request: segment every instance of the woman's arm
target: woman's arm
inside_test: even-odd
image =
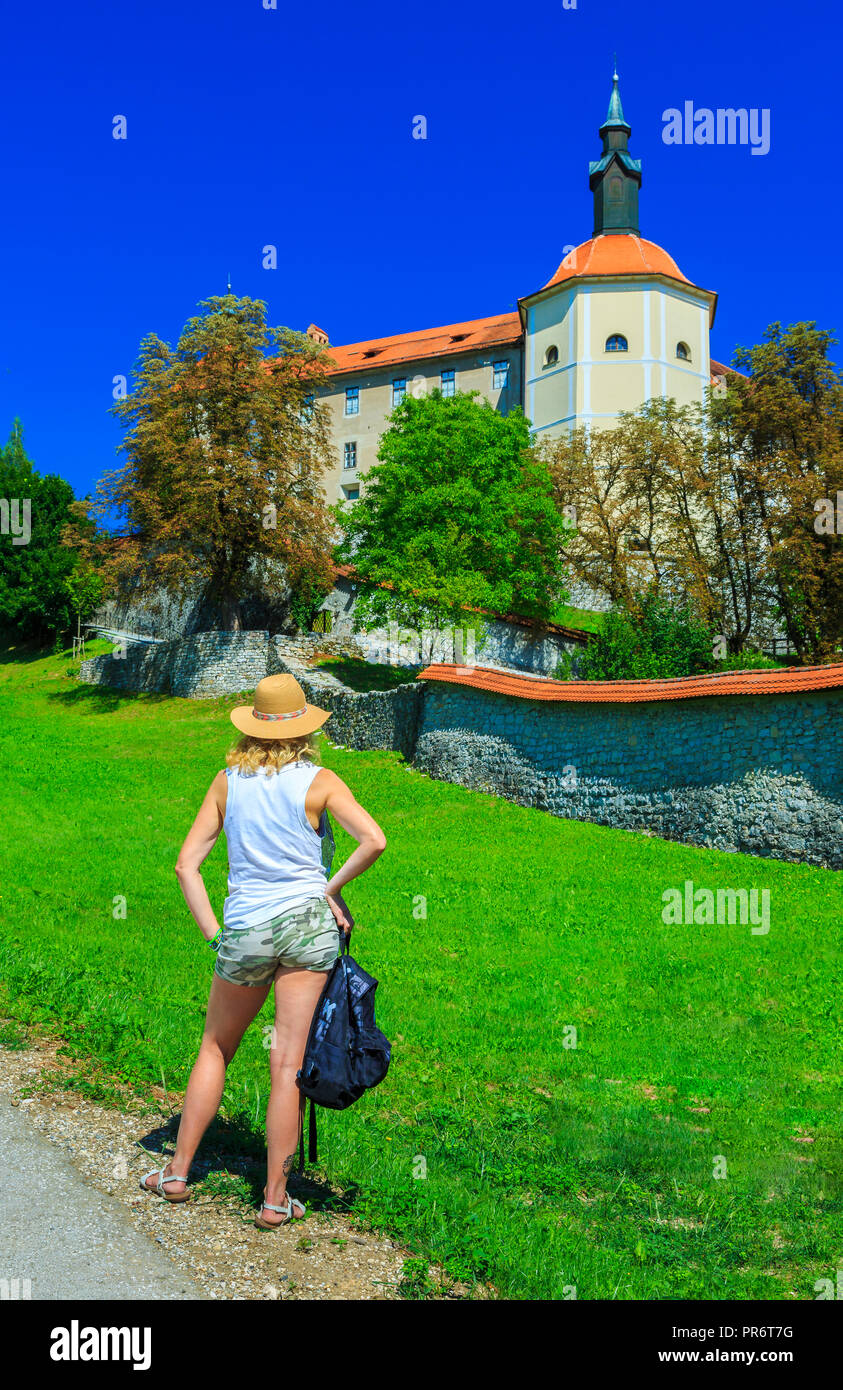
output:
[[[175,869],[185,900],[205,939],[210,942],[220,929],[200,872],[200,867],[215,845],[223,825],[227,790],[227,776],[221,771],[213,780],[179,854]]]
[[[311,785],[320,805],[320,810],[327,809],[343,829],[358,841],[358,845],[340,869],[333,874],[326,885],[326,896],[336,921],[347,932],[351,930],[353,919],[340,894],[342,887],[370,867],[386,848],[386,836],[371,815],[360,805],[347,785],[334,773],[328,769],[322,769]]]

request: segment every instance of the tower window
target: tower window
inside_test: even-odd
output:
[[[558,348],[554,345],[552,345],[547,348],[545,355],[545,365],[548,366],[554,365],[558,363]]]
[[[624,352],[628,351],[628,342],[625,336],[618,334],[613,334],[606,340],[605,351],[609,352],[611,351]]]
[[[676,358],[685,361],[691,361],[691,356],[690,349],[686,343],[679,341],[676,346]]]

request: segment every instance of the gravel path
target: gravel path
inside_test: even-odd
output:
[[[300,1180],[294,1191],[308,1203],[308,1219],[266,1234],[256,1229],[253,1220],[262,1181],[260,1164],[240,1153],[207,1152],[191,1173],[194,1200],[175,1206],[139,1191],[139,1176],[165,1162],[173,1152],[178,1098],[153,1091],[152,1107],[127,1094],[120,1108],[99,1105],[72,1089],[73,1081],[90,1076],[91,1067],[67,1059],[58,1040],[37,1039],[21,1050],[0,1049],[0,1167],[5,1235],[0,1277],[32,1278],[32,1298],[158,1298],[268,1300],[379,1300],[396,1298],[407,1251],[382,1236],[360,1229],[348,1216],[319,1208],[331,1192]],[[451,1287],[448,1297],[463,1293]]]

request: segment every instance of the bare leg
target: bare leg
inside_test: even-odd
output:
[[[189,1080],[173,1158],[165,1169],[165,1173],[173,1172],[187,1176],[197,1148],[209,1124],[218,1111],[224,1087],[226,1068],[234,1056],[245,1032],[266,999],[270,987],[235,985],[214,975],[211,988],[204,1031],[199,1053]],[[172,1194],[184,1191],[186,1185],[183,1181],[167,1184],[166,1190]],[[145,1186],[154,1188],[156,1179],[151,1177]]]
[[[298,1143],[300,1094],[296,1082],[296,1074],[301,1065],[314,1012],[327,980],[328,972],[279,967],[275,976],[275,1026],[270,1056],[271,1087],[266,1120],[267,1148],[267,1178],[266,1201],[274,1205],[284,1205],[286,1198],[287,1177],[292,1168]],[[262,1217],[269,1224],[281,1223],[282,1217],[263,1208]]]

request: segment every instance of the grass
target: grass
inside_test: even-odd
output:
[[[377,1020],[394,1043],[394,1061],[384,1084],[345,1113],[320,1112],[321,1170],[357,1216],[411,1244],[403,1292],[421,1300],[430,1294],[427,1264],[439,1261],[455,1280],[490,1283],[507,1297],[605,1299],[814,1299],[814,1283],[840,1268],[843,1182],[839,1137],[842,876],[824,870],[713,852],[565,820],[422,776],[391,753],[341,751],[323,741],[324,761],[342,775],[386,830],[390,846],[376,866],[347,892],[359,922],[352,951],[380,980]],[[238,700],[192,701],[82,687],[67,676],[69,656],[7,651],[0,662],[0,813],[7,830],[0,852],[0,1005],[13,1048],[23,1026],[58,1030],[95,1078],[112,1077],[115,1085],[183,1092],[199,1040],[213,959],[184,907],[172,869],[180,844],[230,740],[227,710]],[[771,932],[753,937],[748,926],[672,927],[661,922],[662,892],[691,878],[697,887],[770,888]],[[267,1092],[266,1011],[255,1021],[229,1071],[223,1113],[238,1131],[259,1138]],[[222,909],[226,852],[220,843],[205,866],[212,899]],[[350,845],[338,830],[338,854]]]
[[[598,632],[602,630],[606,614],[601,612],[590,610],[568,605],[557,605],[552,614],[552,621],[560,625],[577,630],[589,632]]]
[[[401,685],[412,683],[420,667],[406,667],[377,663],[371,663],[362,658],[336,657],[322,657],[313,664],[316,669],[323,669],[335,676],[355,691],[389,690]]]

